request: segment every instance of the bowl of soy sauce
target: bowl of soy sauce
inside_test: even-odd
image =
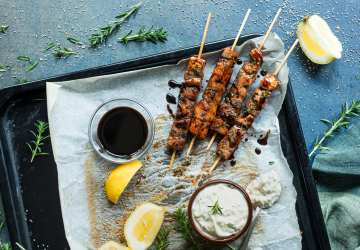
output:
[[[120,98],[118,99],[113,99],[105,103],[98,107],[91,117],[88,130],[89,139],[96,152],[103,158],[108,161],[120,164],[128,163],[137,159],[144,155],[150,147],[153,141],[155,133],[155,128],[154,121],[148,109],[142,104],[135,100],[126,98]]]

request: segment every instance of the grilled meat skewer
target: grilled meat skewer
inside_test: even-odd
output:
[[[253,58],[252,62],[246,61],[243,66],[239,71],[235,80],[228,92],[223,103],[218,107],[217,114],[212,123],[211,129],[219,134],[224,135],[226,134],[229,127],[234,124],[239,113],[241,109],[243,103],[246,97],[247,91],[245,87],[250,86],[256,80],[256,76],[258,71],[261,67],[263,62],[263,57],[261,52],[256,48],[250,51],[250,56]]]
[[[188,132],[192,115],[197,101],[198,94],[199,94],[203,77],[203,72],[205,67],[206,61],[202,59],[195,57],[191,57],[187,70],[184,76],[185,80],[182,84],[179,95],[175,121],[174,122],[169,134],[167,148],[177,150],[183,150]]]
[[[259,115],[261,111],[264,107],[272,92],[278,85],[279,81],[273,76],[266,75],[262,81],[259,87],[253,91],[251,95],[251,99],[247,102],[243,110],[237,118],[236,118],[234,126],[231,127],[224,138],[219,142],[217,149],[217,154],[224,159],[227,160],[235,150],[239,144],[244,135],[252,124],[255,117]]]

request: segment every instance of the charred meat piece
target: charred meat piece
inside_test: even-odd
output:
[[[206,61],[202,59],[200,59],[196,57],[191,57],[187,69],[189,72],[193,72],[195,75],[199,77],[203,75],[203,72],[205,68]]]
[[[179,100],[184,100],[186,99],[196,101],[200,90],[196,87],[187,87],[185,88],[181,88],[179,96]]]
[[[197,119],[205,121],[212,121],[212,115],[215,115],[216,113],[216,108],[217,106],[213,103],[204,101],[206,100],[201,100],[197,105],[195,108],[193,116],[193,119]]]
[[[217,105],[219,104],[222,98],[222,94],[220,94],[220,93],[210,89],[206,89],[203,94],[202,97],[205,101],[209,103],[212,102]]]
[[[215,67],[215,68],[209,80],[209,82],[218,82],[226,86],[227,84],[230,80],[233,70],[232,68],[226,65],[225,66],[221,66]]]
[[[182,87],[197,87],[199,90],[201,87],[202,79],[200,78],[192,78],[190,79],[189,79],[182,83]]]
[[[176,116],[176,118],[188,117],[189,115],[191,119],[191,117],[193,113],[193,110],[196,104],[196,101],[192,100],[185,99],[183,100],[179,99],[177,107]]]
[[[224,58],[232,61],[235,62],[237,61],[239,57],[238,53],[230,49],[230,47],[227,47],[223,52],[221,56]]]
[[[218,145],[217,150],[218,155],[227,160],[236,149],[244,135],[252,124],[254,120],[254,118],[250,115],[245,118],[241,118],[237,119],[235,125],[231,127],[226,135],[220,142]]]
[[[212,129],[217,132],[217,133],[222,135],[226,135],[227,131],[229,127],[229,125],[219,117],[217,116],[216,116],[213,121],[211,125],[211,129]]]
[[[177,138],[170,135],[169,134],[167,148],[172,149],[178,150],[179,151],[183,150],[184,146],[185,148],[186,137],[181,138]]]
[[[262,81],[261,82],[260,87],[263,89],[267,90],[271,92],[275,89],[280,81],[276,79],[276,78],[272,76],[266,75]]]

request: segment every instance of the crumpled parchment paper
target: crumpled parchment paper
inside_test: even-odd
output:
[[[285,65],[277,76],[281,82],[270,98],[265,107],[245,136],[235,154],[236,165],[231,166],[229,161],[220,161],[216,169],[211,175],[207,175],[208,170],[217,157],[215,150],[220,137],[214,143],[209,153],[205,154],[205,149],[212,135],[211,132],[204,141],[197,139],[190,156],[185,158],[185,152],[176,157],[172,170],[168,171],[170,155],[165,152],[168,134],[173,121],[167,110],[165,96],[169,92],[177,96],[179,89],[169,90],[167,83],[171,78],[181,82],[189,60],[184,60],[175,65],[171,65],[130,72],[64,82],[47,82],[47,101],[52,145],[58,170],[59,190],[66,237],[73,250],[96,249],[103,243],[110,239],[126,244],[123,232],[124,223],[134,209],[143,202],[152,202],[166,207],[166,215],[163,227],[172,228],[175,222],[171,217],[171,213],[182,205],[186,210],[188,201],[196,188],[204,182],[215,179],[228,179],[238,183],[245,189],[248,184],[261,173],[273,170],[282,178],[282,192],[280,198],[271,208],[263,210],[249,244],[249,249],[301,249],[301,237],[295,210],[296,192],[292,182],[293,176],[283,155],[280,144],[278,115],[285,96],[288,80],[289,68]],[[107,200],[104,185],[107,177],[116,165],[105,161],[97,155],[91,146],[88,137],[88,125],[91,115],[99,105],[111,99],[125,97],[138,100],[148,108],[155,119],[156,130],[154,143],[146,155],[141,160],[144,165],[133,178],[115,205]],[[271,75],[284,57],[284,46],[277,34],[271,34],[263,47],[264,63],[262,67]],[[249,54],[250,50],[261,43],[262,37],[250,40],[236,48],[243,62],[250,59]],[[222,51],[203,55],[207,62],[203,84],[205,86]],[[188,249],[188,243],[181,239],[181,234],[172,229],[170,235],[171,244],[167,249]],[[207,242],[194,233],[196,239],[204,243],[204,249],[227,249],[226,245]],[[271,132],[266,146],[258,145],[257,140],[261,134],[265,135],[269,129]],[[248,90],[248,100],[251,92],[260,85],[261,75]],[[237,248],[242,243],[242,237],[230,244]],[[231,82],[233,81],[241,65],[235,65]],[[255,154],[256,146],[263,152],[259,155]],[[269,165],[269,161],[274,161],[275,165]],[[176,111],[176,106],[171,104],[172,109]],[[200,92],[198,100],[202,97]]]

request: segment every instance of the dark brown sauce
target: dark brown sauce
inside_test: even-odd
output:
[[[260,78],[260,75],[257,75],[257,78]]]
[[[172,110],[169,105],[168,103],[167,105],[167,109],[171,116],[175,119],[175,115],[174,115]]]
[[[107,112],[101,119],[99,123],[97,131],[98,137],[102,146],[109,152],[116,155],[130,155],[134,153],[143,147],[146,141],[148,134],[148,129],[147,124],[143,116],[139,112],[134,109],[126,107],[117,107]]]
[[[261,70],[260,73],[262,76],[266,76],[267,74],[268,73],[264,70]]]
[[[270,130],[268,130],[265,136],[266,137],[260,138],[256,141],[261,145],[267,145],[268,140],[269,136]]]
[[[242,63],[242,60],[240,59],[238,59],[236,63],[239,65],[243,64]]]
[[[235,166],[236,162],[236,160],[232,160],[230,163],[231,166]]]
[[[169,79],[168,84],[171,88],[177,88],[175,87],[181,88],[182,86],[183,85],[179,83],[174,80],[170,80]]]
[[[228,160],[232,160],[235,159],[234,152],[236,151],[233,151]]]
[[[176,104],[176,100],[175,96],[171,95],[173,94],[167,93],[166,98],[167,102],[172,104]]]
[[[255,148],[255,153],[259,155],[260,153],[261,155],[261,150],[259,148]]]
[[[248,140],[248,138],[245,138],[245,142],[249,141]]]

